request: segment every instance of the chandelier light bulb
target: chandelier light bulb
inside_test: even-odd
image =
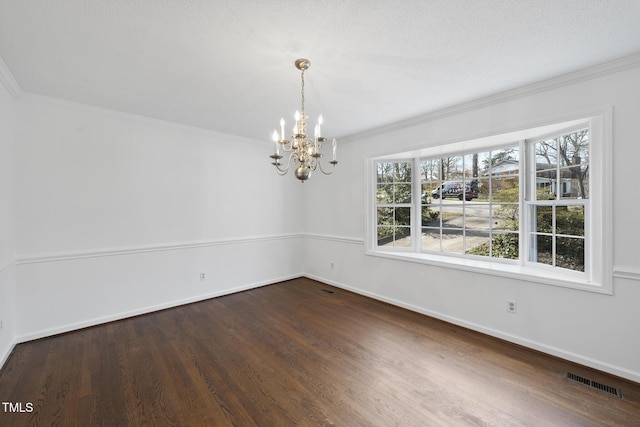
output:
[[[332,147],[333,161],[336,161],[337,149],[337,142],[335,138],[333,138],[332,143]]]
[[[275,155],[278,156],[279,156],[279,149],[278,134],[276,130],[274,130],[273,135],[272,137],[275,144]]]
[[[285,134],[284,129],[285,123],[284,118],[282,118],[280,119],[281,137],[283,139],[285,139]]]

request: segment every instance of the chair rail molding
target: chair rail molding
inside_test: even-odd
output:
[[[88,258],[95,258],[126,255],[151,252],[170,251],[218,246],[257,243],[270,241],[287,240],[304,237],[302,234],[280,234],[278,235],[270,235],[217,239],[182,242],[164,243],[149,245],[131,246],[111,248],[103,248],[86,250],[55,252],[47,253],[18,255],[15,261],[16,265],[63,261]]]

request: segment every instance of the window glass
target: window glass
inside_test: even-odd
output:
[[[560,158],[559,178],[560,186],[559,197],[563,199],[585,199],[589,197],[588,175],[589,169],[589,133],[587,128],[579,131],[566,134],[559,138],[558,142]]]
[[[556,239],[556,266],[576,271],[584,271],[584,239],[558,236]]]
[[[533,261],[543,264],[553,265],[553,240],[551,236],[545,235],[537,235],[532,239],[533,247],[531,252]]]
[[[439,252],[443,250],[441,244],[442,243],[441,232],[441,228],[423,227],[422,229],[421,242],[421,246],[423,249],[435,252]]]
[[[518,259],[518,239],[514,239],[511,234],[519,230],[519,193],[520,189],[519,146],[515,143],[505,148],[473,152],[456,156],[422,159],[421,164],[422,186],[422,238],[420,247],[422,251],[462,254],[488,257],[497,256],[501,258]],[[503,237],[506,232],[510,235],[508,239]],[[517,247],[506,247],[513,244]]]
[[[584,206],[560,206],[556,208],[556,230],[557,234],[581,236],[584,237],[585,226],[584,219]]]
[[[376,166],[377,174],[376,197],[376,220],[377,228],[376,233],[378,246],[407,248],[412,246],[411,232],[412,204],[412,162],[379,162]]]

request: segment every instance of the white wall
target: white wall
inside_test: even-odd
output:
[[[341,147],[340,173],[329,179],[315,181],[314,209],[307,210],[305,269],[309,276],[396,304],[640,382],[640,341],[638,333],[640,322],[640,259],[637,247],[640,237],[634,199],[638,194],[636,172],[640,155],[637,118],[640,114],[640,56],[633,61],[621,62],[617,72],[596,69],[515,91],[393,127],[352,138]],[[614,295],[605,295],[483,274],[369,256],[364,254],[365,212],[365,159],[382,154],[494,134],[603,109],[613,105],[613,227]],[[506,300],[517,300],[518,313],[514,315],[506,312]]]
[[[15,226],[14,171],[13,153],[14,147],[15,107],[15,100],[0,79],[0,321],[3,325],[0,329],[0,368],[14,344],[15,314],[15,263],[14,248],[15,244],[14,231]],[[1,59],[0,66],[4,66]]]
[[[21,341],[265,284],[302,274],[299,246],[301,225],[291,208],[294,194],[299,190],[292,177],[280,178],[269,164],[270,144],[31,95],[23,95],[18,100],[16,159],[16,282],[16,335]],[[200,272],[206,272],[206,280],[200,280]]]

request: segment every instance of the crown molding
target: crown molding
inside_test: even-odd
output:
[[[640,53],[631,55],[564,74],[554,77],[468,101],[378,127],[354,134],[348,135],[341,138],[342,142],[370,137],[389,132],[396,131],[477,109],[487,107],[527,96],[533,95],[554,89],[591,80],[597,78],[640,67]]]
[[[12,96],[14,98],[19,97],[23,92],[18,83],[2,58],[0,56],[0,81],[5,87]]]

